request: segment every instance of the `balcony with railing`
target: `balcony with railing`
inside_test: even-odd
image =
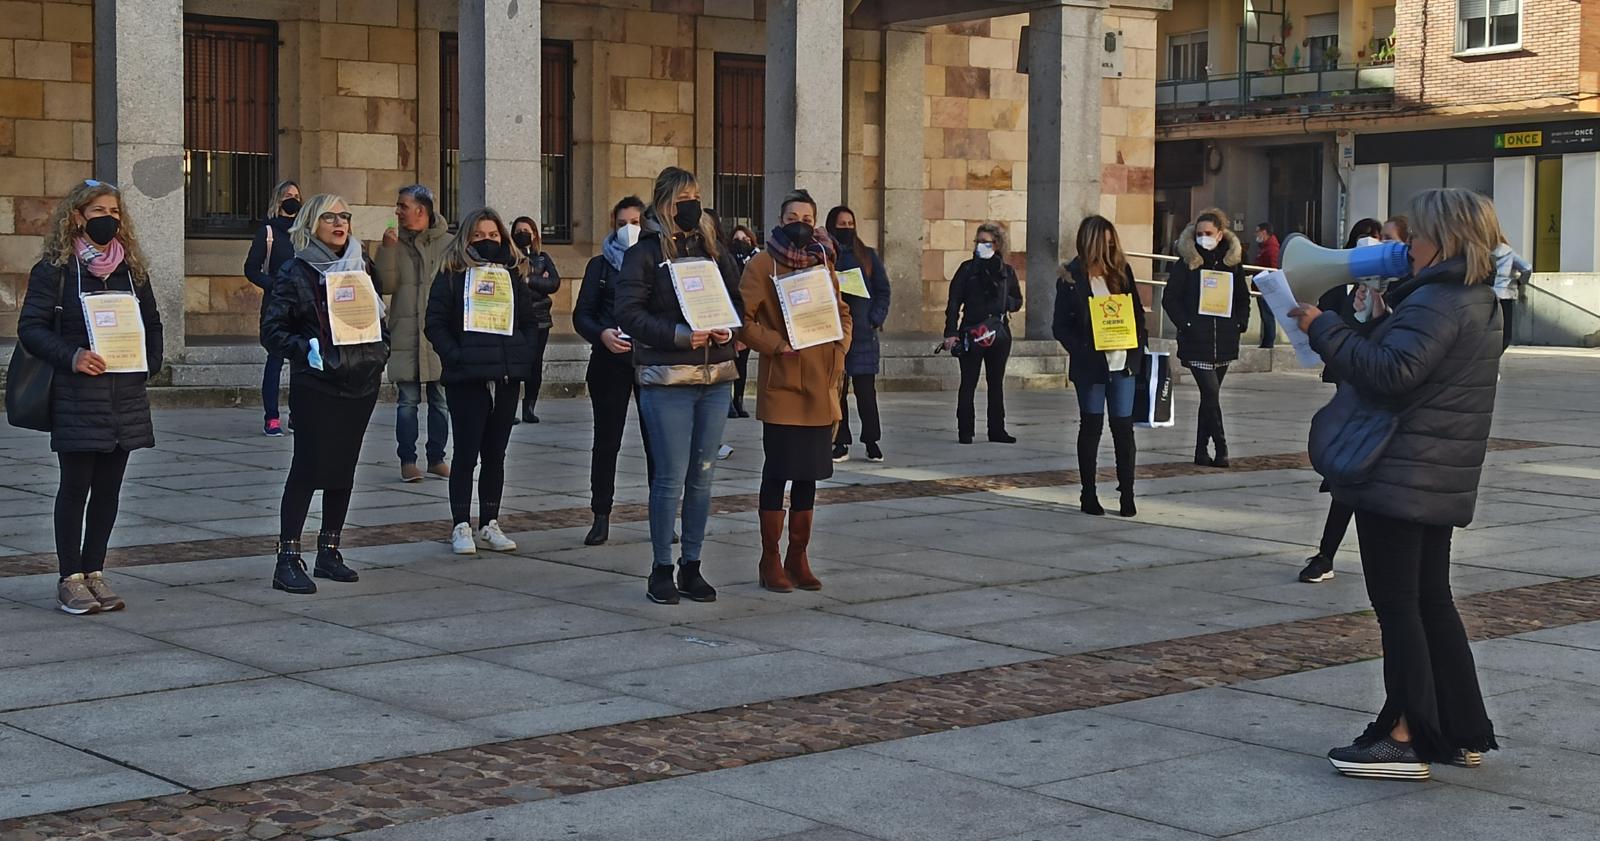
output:
[[[1356,58],[1358,63],[1340,64],[1336,51],[1317,67],[1287,66],[1278,52],[1267,69],[1247,71],[1241,74],[1201,74],[1203,78],[1158,80],[1155,87],[1158,123],[1176,123],[1288,113],[1311,113],[1379,108],[1390,106],[1394,93],[1393,38],[1374,39]]]

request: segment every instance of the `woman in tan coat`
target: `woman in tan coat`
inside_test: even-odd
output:
[[[775,592],[821,589],[821,583],[810,570],[807,549],[810,540],[817,481],[832,477],[831,443],[835,426],[841,418],[838,396],[852,330],[851,309],[844,303],[833,270],[837,248],[825,229],[816,226],[818,213],[815,201],[802,189],[787,194],[780,208],[780,225],[769,234],[767,248],[750,259],[745,268],[740,286],[744,323],[738,339],[761,355],[757,385],[757,418],[763,422],[764,465],[759,508],[762,548],[759,569],[760,585]],[[773,279],[820,265],[828,270],[842,327],[840,340],[793,350]],[[779,543],[785,521],[784,490],[792,482],[787,555],[780,562]]]

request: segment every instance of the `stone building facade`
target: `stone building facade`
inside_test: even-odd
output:
[[[0,38],[0,336],[13,335],[17,305],[41,242],[43,217],[71,184],[88,176],[138,185],[130,202],[149,244],[165,318],[176,325],[175,359],[187,344],[246,342],[254,334],[260,293],[241,276],[249,233],[200,233],[182,223],[193,172],[170,178],[173,155],[199,167],[170,116],[184,86],[183,24],[272,23],[273,122],[268,181],[295,177],[307,192],[336,192],[348,199],[360,237],[376,241],[391,218],[396,188],[414,182],[440,186],[456,165],[461,207],[486,199],[506,213],[546,217],[539,177],[538,127],[541,98],[562,94],[539,82],[540,43],[557,43],[570,59],[570,97],[560,115],[569,185],[562,200],[569,234],[547,246],[568,282],[556,300],[558,332],[566,332],[579,274],[605,233],[610,205],[624,194],[647,195],[656,172],[670,164],[695,170],[710,194],[719,154],[718,68],[726,57],[756,57],[766,65],[766,201],[796,180],[826,203],[842,201],[856,209],[865,237],[889,259],[897,301],[890,329],[915,333],[938,330],[949,276],[967,254],[976,225],[993,218],[1010,226],[1015,266],[1036,276],[1028,294],[1039,298],[1082,213],[1097,210],[1117,221],[1132,248],[1150,241],[1155,147],[1156,16],[1167,0],[1134,0],[1130,8],[1086,2],[986,3],[945,0],[923,4],[940,16],[906,21],[899,0],[629,0],[485,2],[481,0],[4,0]],[[1099,60],[1061,45],[1099,45],[1096,29],[1120,34],[1117,76],[1093,73]],[[142,175],[160,169],[162,188],[146,192]],[[1050,317],[1045,310],[1026,320],[1034,333]],[[1042,148],[1054,155],[1043,167],[1028,160]],[[462,147],[458,164],[448,160],[450,144]]]

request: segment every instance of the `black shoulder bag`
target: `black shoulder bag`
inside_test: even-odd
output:
[[[51,398],[55,370],[53,365],[29,352],[19,337],[9,364],[5,392],[5,404],[8,422],[15,427],[47,432],[53,429]],[[64,271],[58,277],[57,299],[54,308],[52,327],[54,333],[60,335],[63,310],[61,298],[64,291]]]

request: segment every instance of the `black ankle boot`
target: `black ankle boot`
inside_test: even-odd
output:
[[[1104,417],[1103,413],[1080,413],[1080,422],[1077,443],[1077,459],[1081,485],[1080,508],[1084,513],[1101,517],[1105,512],[1096,495],[1097,481],[1097,454],[1102,434]]]
[[[586,546],[596,546],[605,544],[609,538],[609,515],[595,514],[591,528],[583,541]]]
[[[318,578],[324,578],[343,583],[351,583],[360,580],[357,572],[346,565],[339,550],[340,534],[323,532],[318,537],[318,553],[312,574]]]
[[[1119,496],[1119,515],[1125,517],[1131,517],[1137,514],[1134,498],[1134,488],[1136,464],[1136,447],[1132,417],[1114,418],[1109,421],[1114,445]]]
[[[272,588],[293,594],[314,594],[317,590],[317,586],[307,574],[298,540],[290,541],[280,540],[277,547],[277,561],[272,583]]]
[[[1199,466],[1214,466],[1211,457],[1208,452],[1208,445],[1210,438],[1209,425],[1204,416],[1199,419],[1196,435],[1197,436],[1194,463]]]
[[[1214,467],[1223,468],[1229,468],[1228,446],[1219,423],[1212,437],[1215,453],[1212,463]]]
[[[676,587],[679,594],[684,597],[696,602],[714,602],[717,597],[717,590],[705,580],[700,572],[701,562],[679,560]]]

